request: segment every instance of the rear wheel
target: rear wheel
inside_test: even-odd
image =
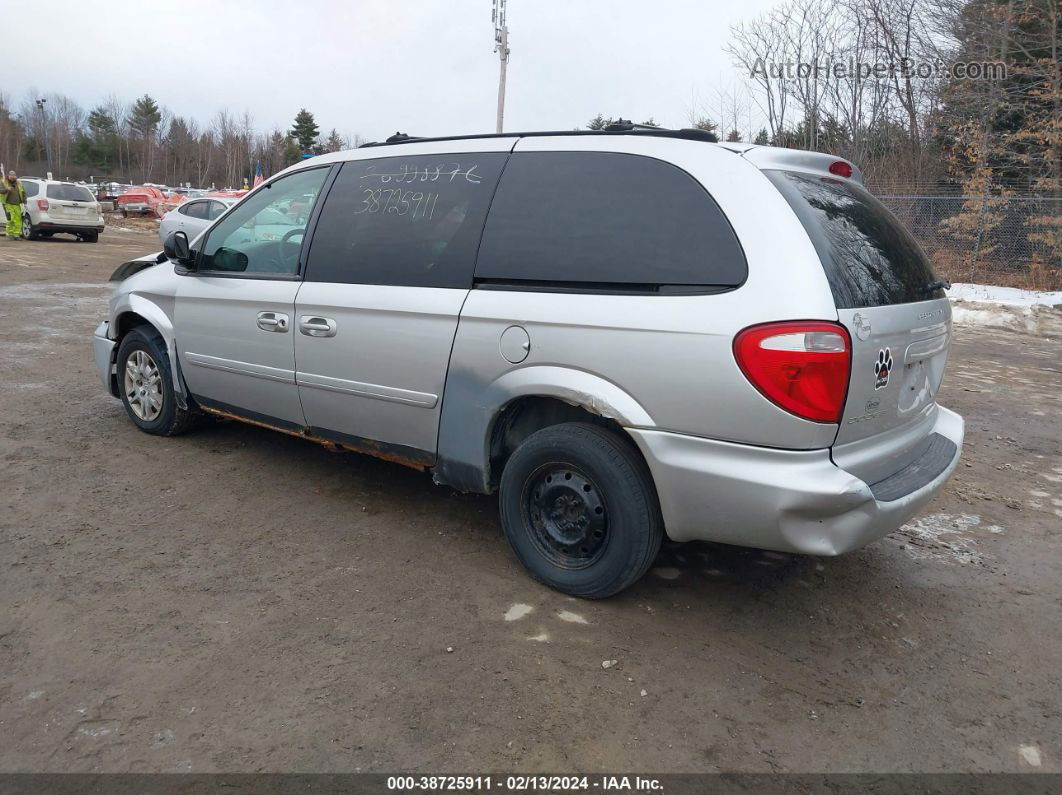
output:
[[[82,241],[90,243],[94,243],[98,241],[98,232],[93,230],[86,232],[80,233],[79,237],[80,237]]]
[[[142,430],[153,435],[170,436],[180,434],[192,426],[195,417],[193,413],[177,406],[168,356],[163,338],[151,326],[138,326],[127,333],[120,344],[117,359],[117,376],[121,398],[130,419]]]
[[[651,476],[634,445],[611,430],[586,423],[566,423],[542,429],[528,437],[509,458],[502,475],[499,493],[503,529],[518,558],[535,579],[566,593],[587,598],[603,598],[621,591],[642,577],[657,555],[665,532]]]

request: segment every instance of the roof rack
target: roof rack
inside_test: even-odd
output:
[[[522,132],[496,133],[427,137],[411,136],[405,133],[397,132],[382,142],[369,142],[362,144],[359,148],[374,147],[407,143],[467,140],[491,138],[512,138],[553,136],[612,135],[627,135],[631,134],[702,141],[706,142],[717,143],[718,139],[714,133],[695,128],[672,129],[632,123],[630,120],[619,119],[600,130],[526,131]]]

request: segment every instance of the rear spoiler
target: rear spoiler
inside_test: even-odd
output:
[[[863,174],[859,168],[846,159],[823,153],[775,147],[754,145],[740,151],[739,154],[762,170],[783,170],[816,174],[821,176],[847,179],[862,185],[864,184]]]

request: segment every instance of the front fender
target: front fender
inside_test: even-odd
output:
[[[447,378],[440,421],[437,463],[434,470],[434,481],[465,491],[486,493],[490,491],[489,473],[490,439],[496,419],[510,403],[522,397],[544,397],[555,398],[582,408],[594,414],[612,419],[624,427],[655,428],[656,424],[641,404],[617,385],[590,372],[554,365],[533,365],[504,372],[490,380],[484,380],[479,372],[452,368]]]
[[[117,295],[111,312],[112,320],[108,329],[108,336],[115,341],[119,340],[120,328],[124,325],[121,321],[124,315],[135,314],[149,323],[163,337],[170,363],[172,381],[178,406],[183,409],[187,409],[187,393],[181,373],[177,353],[173,321],[174,299],[172,295],[159,294],[145,295],[135,291]],[[118,346],[114,348],[117,356]]]

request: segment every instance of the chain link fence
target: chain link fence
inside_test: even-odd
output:
[[[917,193],[886,192],[877,196],[911,231],[933,261],[940,276],[955,281],[987,283],[1047,290],[1062,289],[1062,197],[1027,193],[1000,196],[938,195],[924,191]]]

